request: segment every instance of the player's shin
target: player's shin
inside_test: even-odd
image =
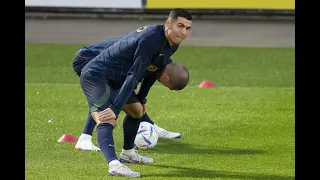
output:
[[[80,137],[79,137],[74,149],[77,150],[95,151],[99,152],[101,151],[99,147],[95,146],[92,142],[92,134],[95,127],[97,123],[96,122],[91,115],[91,113],[89,113],[87,117],[87,120],[84,128]]]
[[[134,146],[134,141],[136,136],[137,130],[138,130],[141,119],[142,118],[134,118],[127,115],[126,115],[123,121],[123,126],[124,140],[123,149],[126,150],[133,150]]]
[[[91,113],[89,113],[87,117],[86,123],[83,131],[84,134],[87,134],[92,136],[93,131],[97,123],[96,122],[91,115]]]
[[[144,113],[143,117],[142,115],[141,121],[143,121],[151,123],[153,126],[154,123],[147,114],[148,113]]]
[[[110,163],[112,160],[117,159],[117,158],[114,145],[113,132],[113,127],[111,124],[107,123],[100,123],[97,127],[97,138],[100,148],[103,153],[104,156],[108,163]]]

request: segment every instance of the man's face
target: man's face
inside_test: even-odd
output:
[[[180,44],[188,35],[191,29],[191,27],[192,21],[186,19],[186,18],[179,17],[175,20],[171,19],[167,19],[166,21],[166,25],[168,28],[168,35],[171,42],[175,44]]]

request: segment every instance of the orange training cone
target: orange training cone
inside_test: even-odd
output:
[[[201,82],[198,87],[201,88],[215,88],[216,86],[213,82],[208,80],[205,80]]]
[[[58,139],[58,142],[62,143],[66,142],[70,142],[74,143],[77,142],[77,137],[76,139],[73,135],[69,134],[64,134],[63,136]]]

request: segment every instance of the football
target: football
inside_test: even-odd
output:
[[[158,139],[158,135],[156,131],[155,130],[154,125],[151,124],[151,123],[143,121],[143,122],[140,123],[135,139],[134,143],[136,148],[139,149],[149,149],[155,147],[155,146],[157,143]]]

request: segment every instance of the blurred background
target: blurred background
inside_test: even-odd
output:
[[[25,0],[26,43],[82,43],[86,44],[110,37],[122,36],[141,26],[148,24],[163,24],[170,10],[174,8],[184,8],[189,10],[192,14],[194,19],[192,32],[189,37],[184,43],[185,45],[228,46],[294,47],[294,35],[295,5],[294,0],[225,0],[136,0],[93,0],[89,1],[85,0]]]

